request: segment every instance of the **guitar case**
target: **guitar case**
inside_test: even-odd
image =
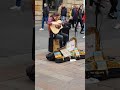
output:
[[[50,61],[55,61],[55,58],[54,53],[50,53],[46,55],[46,58]]]
[[[57,58],[55,54],[56,53],[58,52],[53,52],[46,55],[47,60],[51,61],[55,61],[57,63],[63,63],[64,61],[64,59],[62,57],[60,58],[61,57]],[[60,52],[59,51],[59,53],[60,53]]]

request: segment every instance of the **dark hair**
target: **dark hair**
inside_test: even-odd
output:
[[[52,14],[54,15],[52,16],[58,16],[60,15],[56,12]]]

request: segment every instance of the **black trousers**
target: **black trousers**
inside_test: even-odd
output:
[[[60,32],[57,34],[56,35],[52,33],[54,32],[50,31],[50,38],[53,38],[61,40],[60,41],[60,47],[62,47],[66,45],[66,44],[69,40],[69,36],[67,34]]]
[[[78,19],[76,23],[75,30],[75,32],[77,32],[77,28],[79,21],[81,25],[81,31],[79,32],[83,31],[84,26],[83,25],[83,21],[80,19]]]
[[[76,24],[77,20],[75,19],[73,19],[71,20],[72,28],[74,28],[74,24]]]
[[[110,0],[111,6],[109,13],[115,14],[113,13],[118,11],[117,10],[116,8],[118,3],[118,0]]]

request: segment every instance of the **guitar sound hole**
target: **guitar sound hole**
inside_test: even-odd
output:
[[[60,29],[61,26],[60,25],[56,25],[54,26],[58,29]]]

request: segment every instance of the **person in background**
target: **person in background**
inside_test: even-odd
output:
[[[58,34],[54,34],[51,30],[50,25],[52,25],[52,22],[60,20],[60,15],[57,13],[55,13],[49,17],[48,20],[48,27],[50,38],[55,38],[60,40],[60,47],[62,47],[66,45],[66,44],[69,40],[68,35],[66,34],[61,32],[61,30]],[[61,25],[60,23],[59,25]]]
[[[61,15],[61,9],[63,5],[63,4],[62,2],[58,8],[58,14]]]
[[[69,21],[68,21],[70,24],[71,27],[73,21],[71,20],[73,20],[72,13],[73,5],[70,9],[69,7],[68,14]]]
[[[81,29],[80,34],[85,34],[83,33],[82,32],[84,27],[82,19],[83,14],[83,10],[82,5],[81,5],[78,10],[77,20],[75,28],[75,32],[77,32],[77,28],[79,21],[81,25]]]
[[[72,18],[73,18],[72,22],[72,26],[74,29],[74,24],[76,24],[78,15],[78,10],[77,12],[78,8],[75,4],[72,10]]]
[[[108,14],[109,17],[113,19],[115,19],[118,17],[114,16],[114,12],[117,12],[117,9],[116,9],[118,2],[118,0],[110,0],[111,6],[110,10]]]
[[[10,8],[12,10],[20,10],[21,8],[21,0],[16,0],[16,5]]]
[[[46,21],[46,25],[48,20],[49,14],[49,8],[45,2],[44,4],[43,11],[42,24],[42,28],[38,29],[40,30],[44,30],[44,21]]]
[[[84,14],[82,17],[82,19],[84,27],[83,26],[84,30],[83,28],[84,32],[86,30],[85,27],[86,15],[85,11]],[[85,38],[85,36],[82,37]]]
[[[62,22],[65,22],[66,21],[67,13],[67,9],[64,4],[63,6],[62,4],[61,13],[61,18]]]

